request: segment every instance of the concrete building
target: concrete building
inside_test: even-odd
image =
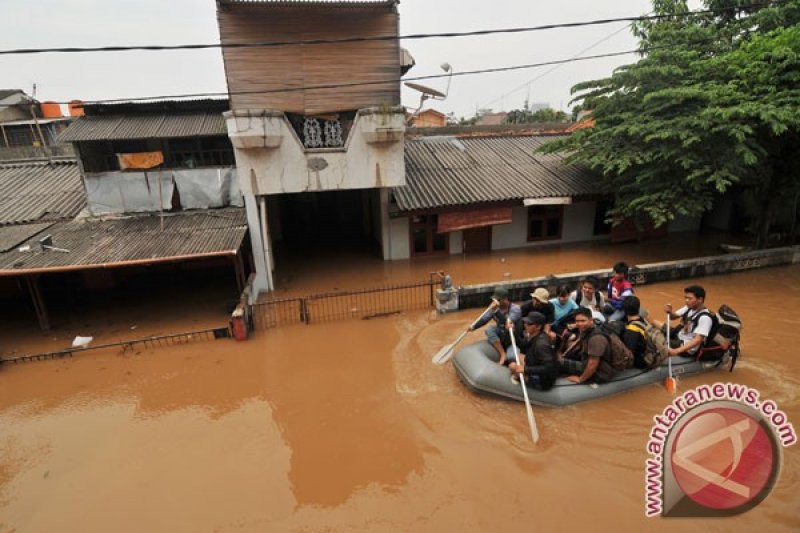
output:
[[[260,43],[266,41],[305,41],[322,38],[326,43],[247,48],[222,48],[232,109],[225,115],[246,205],[257,272],[255,292],[274,289],[275,244],[288,251],[324,246],[337,242],[376,250],[386,259],[390,258],[388,206],[390,188],[405,185],[404,139],[405,111],[400,105],[400,77],[409,67],[410,56],[399,47],[399,18],[396,0],[314,2],[217,0],[221,43]],[[377,37],[382,40],[341,42],[354,36]]]

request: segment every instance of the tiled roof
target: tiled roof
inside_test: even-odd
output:
[[[147,139],[152,138],[171,138],[209,136],[227,136],[227,128],[221,112],[208,111],[205,112],[116,115],[86,116],[74,121],[59,137],[59,142]]]
[[[447,137],[427,137],[405,141],[406,185],[392,190],[400,211],[440,208],[483,203],[554,197],[583,197],[603,193],[591,172],[583,168],[566,166],[561,156],[533,153],[537,148],[555,137],[551,136],[502,136],[465,138]]]
[[[23,163],[0,163],[0,226],[7,225],[46,221],[66,220],[74,218],[86,205],[85,192],[76,160],[49,163],[45,162]]]
[[[26,273],[59,271],[167,262],[218,256],[232,256],[237,253],[247,232],[246,210],[239,208],[226,208],[215,210],[201,210],[165,215],[163,232],[159,215],[150,215],[110,220],[78,220],[55,224],[26,240],[32,251],[18,252],[19,246],[0,254],[0,276],[12,276]],[[42,250],[38,241],[46,235],[52,236],[52,246],[70,251]]]

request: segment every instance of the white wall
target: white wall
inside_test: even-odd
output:
[[[386,252],[385,259],[396,260],[410,259],[410,253],[409,218],[406,217],[388,218],[388,231],[389,245],[385,248]]]
[[[562,243],[577,242],[592,240],[596,238],[607,238],[607,236],[596,237],[593,235],[596,204],[595,200],[587,202],[579,202],[564,206],[562,236],[561,240],[555,240],[527,242],[527,208],[523,206],[514,207],[512,213],[512,223],[493,226],[492,250],[495,250]]]
[[[243,194],[252,193],[257,195],[392,187],[405,185],[404,141],[404,115],[398,111],[383,113],[361,109],[355,120],[344,147],[338,148],[306,150],[283,113],[273,111],[243,110],[225,113],[230,137],[234,148]]]
[[[463,231],[456,231],[450,233],[449,238],[449,254],[463,254]]]

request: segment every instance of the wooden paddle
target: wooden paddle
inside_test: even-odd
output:
[[[539,434],[531,405],[529,399],[523,371],[519,378],[523,393],[526,408],[527,416],[533,442],[538,445],[539,438]],[[517,365],[520,365],[519,349],[517,349],[513,327],[513,324],[508,320],[509,330],[514,351]]]
[[[676,380],[673,376],[672,371],[672,356],[668,354],[668,376],[669,377],[665,378],[664,385],[668,392],[675,394],[677,389],[677,384]],[[670,329],[671,313],[667,313],[666,320],[666,339],[667,347],[669,350],[670,344]]]
[[[466,336],[469,331],[464,331],[454,342],[445,346],[433,356],[432,361],[435,364],[444,364],[450,359],[457,344]],[[470,326],[470,330],[478,320],[482,317],[494,306],[494,302],[488,306],[485,311],[474,320]]]

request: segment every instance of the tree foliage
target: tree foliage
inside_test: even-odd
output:
[[[546,108],[533,111],[526,109],[518,109],[510,111],[505,118],[505,124],[521,124],[566,122],[570,120],[568,115],[564,112],[549,108]]]
[[[742,0],[705,0],[706,8],[718,11],[714,14],[692,15],[685,0],[653,0],[654,13],[674,16],[635,24],[634,33],[640,40],[640,61],[618,69],[609,78],[584,82],[573,87],[574,101],[591,110],[596,126],[547,145],[543,150],[568,152],[570,162],[589,166],[601,175],[605,190],[617,198],[611,214],[617,220],[631,216],[650,219],[658,226],[680,215],[697,215],[710,208],[713,198],[735,186],[746,187],[753,200],[759,245],[764,245],[776,213],[793,201],[796,221],[800,179],[798,171],[800,119],[800,0],[786,0],[756,7]]]

